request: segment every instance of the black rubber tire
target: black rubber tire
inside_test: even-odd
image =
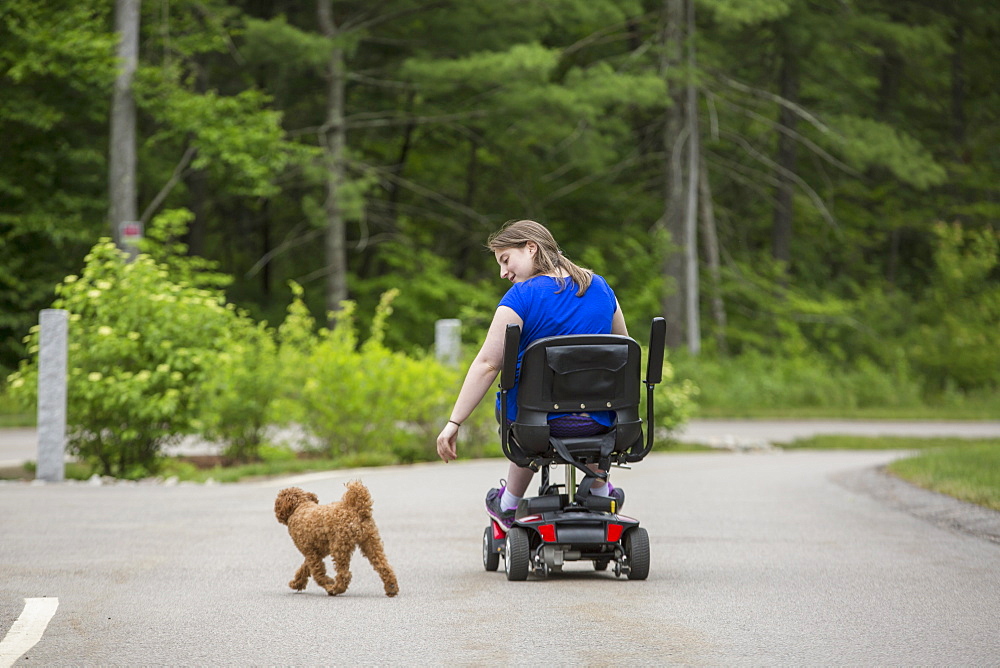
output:
[[[606,571],[609,565],[610,561],[609,559],[597,559],[593,561],[593,566],[595,571]]]
[[[483,544],[483,562],[485,570],[490,572],[494,572],[498,570],[500,558],[499,552],[493,549],[492,526],[487,526],[484,531]]]
[[[644,528],[637,527],[628,531],[625,537],[623,545],[630,569],[628,575],[629,580],[644,580],[648,577],[650,564],[650,550],[648,534]]]
[[[525,529],[518,527],[513,527],[507,532],[505,555],[505,570],[508,581],[525,581],[529,572],[529,554],[530,548],[528,535]]]

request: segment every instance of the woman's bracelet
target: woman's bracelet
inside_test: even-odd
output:
[[[454,424],[458,427],[460,427],[463,425],[460,423],[450,419],[449,418],[448,423]]]

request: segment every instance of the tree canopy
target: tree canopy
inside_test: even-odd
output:
[[[694,297],[706,354],[817,352],[833,360],[895,365],[899,352],[936,387],[994,387],[1000,375],[997,240],[1000,215],[1000,92],[995,73],[1000,7],[982,0],[942,5],[911,0],[817,3],[800,0],[412,0],[145,1],[142,6],[137,77],[138,209],[144,221],[168,210],[189,210],[192,220],[183,242],[232,277],[226,297],[258,318],[278,322],[292,299],[292,280],[319,322],[346,297],[371,314],[385,290],[399,288],[385,344],[407,350],[431,344],[435,319],[459,317],[475,339],[502,293],[485,237],[509,218],[534,218],[550,227],[568,255],[607,277],[636,325],[664,312],[679,324],[690,316],[667,299],[690,288],[690,275],[671,269],[669,260],[688,246],[701,287]],[[11,370],[26,353],[21,340],[64,276],[79,273],[90,246],[111,230],[107,212],[108,118],[116,72],[113,10],[107,2],[8,0],[0,17],[0,365]],[[685,211],[699,230],[687,239],[677,226]]]

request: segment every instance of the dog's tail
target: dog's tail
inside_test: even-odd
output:
[[[366,519],[371,517],[372,513],[372,499],[370,493],[362,482],[355,480],[346,484],[347,489],[341,502],[354,508],[359,515]]]

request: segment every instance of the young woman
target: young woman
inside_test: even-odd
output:
[[[522,331],[518,359],[532,341],[548,336],[590,334],[628,334],[624,317],[614,293],[603,277],[578,266],[564,256],[548,228],[532,220],[510,221],[488,239],[487,247],[494,253],[500,268],[500,277],[514,283],[500,301],[482,348],[470,366],[449,420],[437,438],[437,452],[445,462],[456,459],[457,432],[495,381],[502,363],[505,330],[508,324],[520,325]],[[534,473],[511,462],[506,483],[486,493],[487,512],[505,529],[511,525],[517,505],[527,488]],[[613,412],[549,414],[551,433],[556,436],[588,435],[602,432],[613,424]],[[624,495],[607,482],[598,482],[591,489],[591,493],[623,500]],[[517,384],[508,394],[508,419],[515,420],[517,412]]]

